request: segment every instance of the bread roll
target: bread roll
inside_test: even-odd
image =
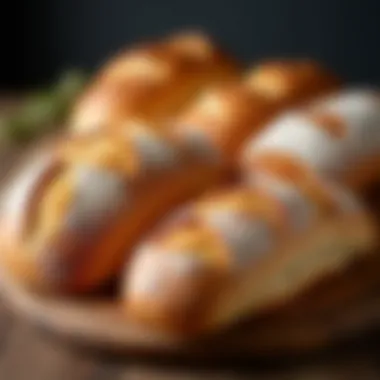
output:
[[[302,60],[290,60],[285,62],[269,61],[264,63],[258,67],[248,70],[243,81],[212,87],[201,95],[180,114],[170,126],[178,136],[194,150],[215,151],[227,158],[234,159],[246,138],[253,136],[258,132],[273,118],[286,109],[293,107],[298,107],[311,100],[336,91],[340,85],[339,81],[326,69],[315,63]]]
[[[241,154],[242,175],[247,179],[245,189],[228,191],[221,195],[200,200],[183,212],[182,222],[170,223],[135,251],[131,266],[126,269],[124,288],[124,302],[127,312],[138,320],[162,328],[177,329],[186,332],[218,329],[237,321],[242,317],[254,315],[279,306],[332,272],[342,270],[355,259],[374,249],[377,243],[375,223],[357,196],[359,192],[379,180],[377,160],[380,150],[380,117],[377,92],[373,90],[346,89],[338,93],[319,100],[300,110],[289,111],[272,122],[258,134],[254,134]]]
[[[66,139],[43,150],[26,165],[4,195],[2,201],[0,239],[1,248],[0,261],[3,267],[17,279],[28,286],[46,291],[73,292],[91,291],[103,284],[117,273],[128,255],[127,253],[158,219],[182,202],[223,181],[226,175],[224,167],[216,160],[200,160],[181,150],[177,144],[163,134],[136,125],[123,135],[112,134],[81,137]]]
[[[238,188],[203,198],[181,211],[181,215],[160,228],[135,251],[131,262],[126,271],[123,287],[123,303],[128,316],[152,328],[165,329],[190,336],[219,330],[239,321],[245,317],[255,315],[281,305],[329,274],[340,270],[374,246],[376,239],[372,221],[352,194],[340,187],[308,176],[301,176],[297,179],[289,180],[284,177],[269,176],[255,187]]]
[[[265,129],[259,135],[253,134],[251,139],[247,143],[241,154],[241,161],[243,172],[254,177],[258,176],[261,172],[275,171],[279,166],[286,166],[292,171],[310,168],[315,172],[344,184],[356,191],[363,190],[378,181],[380,173],[380,105],[378,91],[370,89],[348,88],[336,94],[322,98],[304,109],[298,111],[286,113],[267,125]]]
[[[217,47],[209,37],[200,33],[181,33],[152,43],[134,47],[118,55],[112,59],[103,67],[75,106],[69,124],[73,131],[77,133],[86,133],[93,130],[121,128],[130,118],[147,120],[164,120],[179,111],[183,105],[198,93],[201,89],[210,84],[236,79],[240,74],[237,64]]]

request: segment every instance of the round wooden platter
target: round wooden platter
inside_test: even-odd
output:
[[[44,330],[54,334],[78,345],[119,354],[175,357],[185,359],[217,359],[229,358],[280,357],[304,354],[308,354],[338,345],[380,325],[380,286],[378,276],[379,268],[370,261],[365,264],[355,265],[343,275],[335,276],[316,287],[274,313],[247,322],[220,335],[201,339],[191,342],[182,337],[153,331],[129,321],[116,299],[97,297],[82,299],[43,296],[26,290],[4,274],[1,276],[0,287],[4,301],[16,312]],[[380,260],[375,258],[378,266]]]

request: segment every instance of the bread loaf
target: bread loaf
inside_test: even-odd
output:
[[[257,186],[233,189],[224,193],[206,197],[188,207],[179,218],[165,224],[136,250],[126,271],[123,286],[124,304],[127,315],[151,327],[193,335],[222,329],[245,318],[281,305],[325,276],[333,272],[342,270],[355,259],[364,255],[375,243],[375,233],[371,219],[352,194],[336,185],[304,178],[295,181],[269,176]]]
[[[308,107],[292,112],[286,113],[269,123],[259,135],[255,134],[247,142],[241,153],[241,165],[247,176],[256,177],[263,171],[268,172],[285,165],[293,171],[309,168],[315,172],[344,184],[357,191],[363,190],[378,181],[380,172],[380,105],[378,92],[372,89],[356,88],[348,88],[335,94],[311,103]]]
[[[0,265],[25,286],[42,291],[76,294],[95,290],[120,273],[124,264],[122,303],[129,316],[153,326],[190,333],[218,330],[248,316],[282,304],[329,273],[340,270],[374,246],[376,238],[371,217],[352,192],[369,183],[378,175],[376,160],[380,142],[376,126],[380,120],[375,93],[337,92],[341,83],[332,73],[315,62],[300,60],[266,61],[242,74],[242,69],[206,35],[190,33],[175,35],[130,49],[118,55],[105,64],[74,107],[69,124],[71,136],[63,136],[60,141],[43,148],[23,169],[3,197],[0,221]],[[239,165],[246,182],[197,198],[204,192],[230,182],[235,167]],[[363,164],[368,168],[368,175],[362,175]]]
[[[342,270],[355,259],[371,251],[377,244],[375,224],[360,200],[359,193],[379,180],[377,160],[380,152],[379,128],[380,116],[377,91],[373,90],[348,89],[313,102],[301,109],[287,112],[268,124],[259,134],[254,134],[241,153],[242,175],[246,180],[240,189],[232,189],[221,194],[202,198],[182,211],[182,222],[165,224],[135,251],[131,265],[127,267],[123,287],[125,309],[139,321],[162,328],[177,329],[185,333],[214,330],[231,324],[246,316],[254,315],[284,303],[332,272]]]
[[[336,92],[340,86],[340,81],[326,69],[317,63],[301,60],[274,61],[270,60],[248,70],[245,74],[242,81],[211,87],[205,91],[170,123],[169,128],[194,150],[212,151],[219,152],[223,157],[234,160],[245,140],[250,136],[254,137],[269,121],[277,116],[286,109],[297,108],[321,96]]]
[[[121,136],[112,134],[62,139],[60,143],[43,149],[21,171],[2,198],[0,263],[16,278],[27,285],[47,291],[73,292],[92,291],[117,274],[130,249],[155,222],[178,204],[225,180],[226,174],[224,167],[216,160],[199,159],[181,150],[177,144],[163,134],[136,125]]]
[[[165,120],[177,112],[204,87],[212,84],[236,79],[241,74],[235,61],[220,50],[209,37],[200,33],[182,33],[147,44],[142,44],[126,50],[109,60],[95,77],[74,108],[69,124],[71,129],[76,133],[85,133],[96,130],[121,128],[131,119],[142,119],[146,122],[151,121]]]

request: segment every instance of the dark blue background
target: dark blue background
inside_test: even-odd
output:
[[[94,69],[109,55],[122,46],[138,39],[166,33],[181,27],[201,26],[216,37],[241,59],[248,61],[270,56],[294,56],[301,55],[314,57],[327,63],[349,80],[380,83],[380,0],[374,0],[165,0],[119,0],[27,0],[10,4],[9,11],[3,11],[3,19],[9,18],[14,26],[11,30],[2,25],[3,51],[5,70],[1,70],[2,84],[10,86],[23,86],[49,82],[63,69],[72,66]],[[16,31],[22,30],[20,36],[16,36]]]

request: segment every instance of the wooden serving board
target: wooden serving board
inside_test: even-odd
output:
[[[73,343],[113,352],[142,354],[199,359],[243,358],[251,358],[255,356],[276,356],[308,353],[342,343],[367,331],[377,329],[380,325],[380,254],[373,254],[364,262],[354,264],[343,273],[332,276],[291,303],[283,306],[281,310],[247,322],[223,334],[194,342],[189,342],[180,337],[151,331],[128,320],[128,316],[124,314],[115,298],[102,296],[83,299],[52,297],[35,294],[23,288],[5,273],[0,276],[0,289],[5,302],[15,311],[35,324],[50,332],[67,339]],[[4,175],[25,153],[25,148],[15,148],[2,152],[0,175],[4,182]]]

